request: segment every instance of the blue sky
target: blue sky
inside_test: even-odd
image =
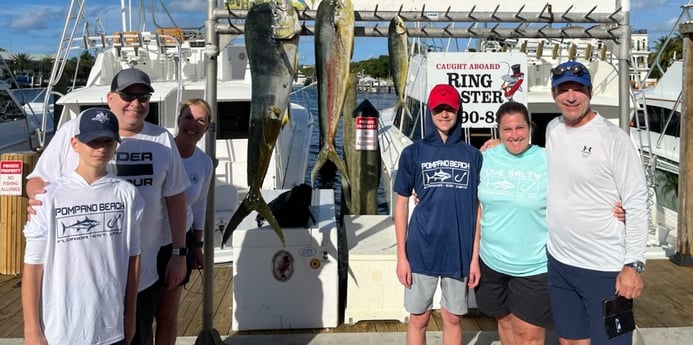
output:
[[[50,54],[56,51],[64,24],[66,9],[70,0],[0,0],[0,47],[11,52],[33,54]],[[660,37],[666,35],[681,13],[681,6],[689,0],[631,0],[631,26],[635,29],[647,29],[651,45]],[[183,27],[203,25],[206,11],[206,0],[162,0],[173,17],[177,20],[176,24]],[[88,0],[86,14],[91,25],[95,25],[97,17],[107,32],[120,31],[120,0]],[[357,38],[356,47],[352,60],[358,61],[387,54],[387,44],[384,38]],[[299,60],[300,64],[312,64],[314,59],[312,47],[314,42],[312,37],[302,36]],[[173,26],[164,13],[158,13],[157,20],[162,26]],[[150,0],[145,0],[146,6],[150,6]],[[148,26],[148,30],[154,30],[154,26]],[[137,0],[131,1],[137,4]],[[380,26],[385,28],[386,24]]]

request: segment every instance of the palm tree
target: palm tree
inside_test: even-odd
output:
[[[31,70],[32,66],[32,62],[28,54],[18,53],[13,56],[14,61],[13,63],[13,67],[15,75],[19,75],[24,74]]]
[[[648,60],[650,67],[653,69],[650,76],[654,78],[660,78],[667,69],[674,61],[682,58],[683,46],[683,37],[679,34],[674,35],[668,43],[666,43],[667,37],[663,36],[658,39],[655,44],[655,53],[650,54]],[[655,64],[654,60],[660,51],[662,51],[659,62],[662,69],[656,68],[652,68]]]
[[[53,63],[54,62],[52,57],[45,57],[40,61],[39,68],[40,73],[50,73],[52,69]]]

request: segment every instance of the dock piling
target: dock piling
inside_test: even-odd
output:
[[[682,107],[680,142],[679,198],[678,228],[676,253],[669,259],[679,266],[693,266],[693,245],[691,241],[693,237],[693,223],[693,206],[691,198],[693,194],[693,170],[688,167],[693,163],[693,120],[691,112],[693,105],[693,22],[688,22],[680,25],[679,30],[683,38],[683,55],[684,59]]]

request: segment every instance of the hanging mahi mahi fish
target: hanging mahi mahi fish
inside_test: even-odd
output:
[[[253,5],[248,12],[245,24],[245,41],[250,67],[252,86],[249,129],[247,178],[249,182],[249,191],[230,220],[223,234],[222,243],[226,242],[236,228],[251,211],[255,210],[270,223],[284,246],[285,241],[281,228],[260,192],[281,127],[288,119],[289,99],[293,81],[296,75],[300,26],[297,15],[289,0],[279,2],[269,1]]]

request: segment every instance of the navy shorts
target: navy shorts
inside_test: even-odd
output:
[[[584,269],[564,264],[547,254],[548,258],[548,271],[549,293],[556,332],[560,337],[568,339],[591,339],[591,345],[632,345],[632,331],[608,340],[603,318],[603,300],[614,295],[616,278],[619,272],[609,272]]]
[[[134,338],[130,345],[147,345],[152,336],[152,326],[160,297],[161,291],[159,282],[157,281],[151,286],[139,292],[137,296],[136,323],[136,329]]]
[[[481,272],[481,278],[479,284],[475,289],[475,295],[478,308],[484,314],[494,317],[501,317],[510,313],[524,321],[537,326],[546,328],[552,326],[552,317],[549,297],[547,275],[546,273],[531,276],[517,277],[498,272],[487,266],[483,260],[479,260]]]
[[[186,260],[186,275],[179,285],[183,286],[189,282],[194,265],[195,256],[194,255],[194,246],[195,240],[193,231],[186,231],[186,245],[187,249]],[[159,276],[159,282],[162,286],[165,275],[167,266],[172,256],[172,243],[161,247],[157,257],[157,268]]]

